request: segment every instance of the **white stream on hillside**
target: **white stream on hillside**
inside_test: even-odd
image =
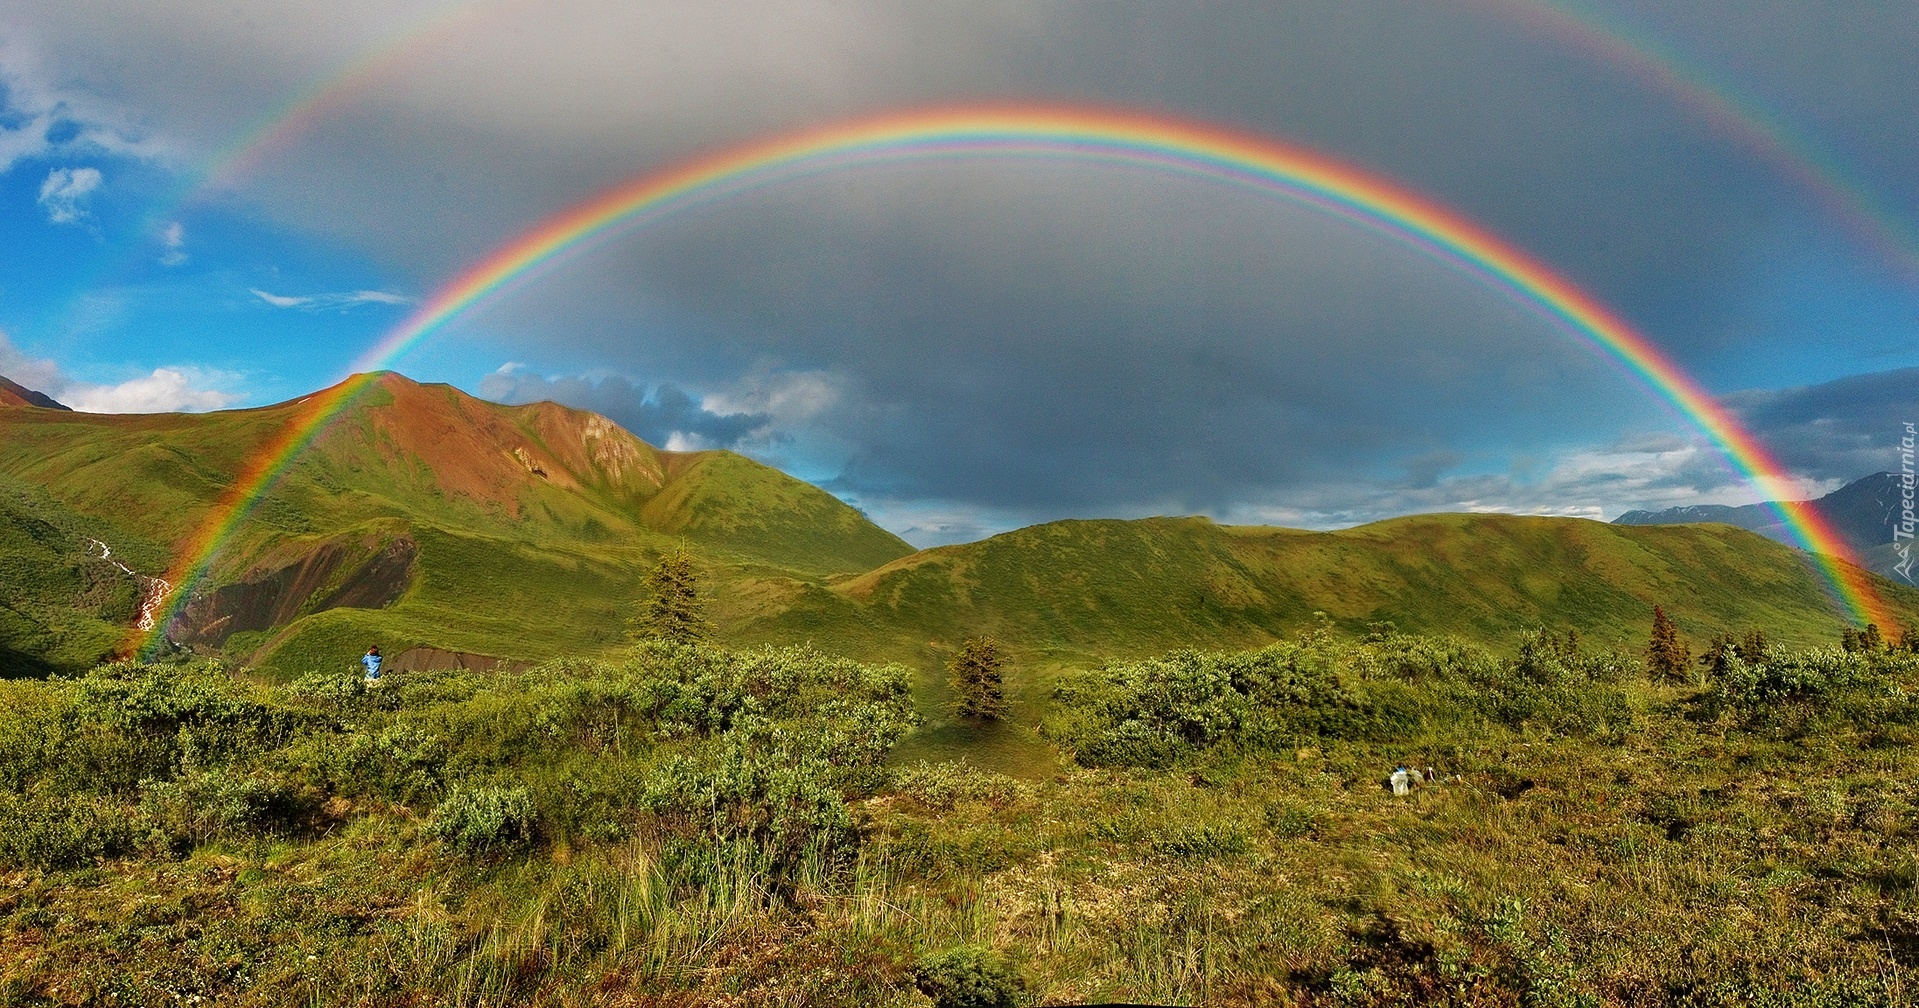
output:
[[[154,629],[159,607],[173,587],[164,579],[143,574],[133,570],[119,560],[113,558],[108,544],[94,538],[87,538],[89,556],[93,547],[97,547],[101,552],[94,558],[105,560],[138,583],[143,591],[136,627],[144,632]]]

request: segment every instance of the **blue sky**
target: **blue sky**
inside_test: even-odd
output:
[[[1703,0],[1574,6],[1684,59],[1687,71],[1766,111],[1876,203],[1910,255],[1903,264],[1839,217],[1792,169],[1644,77],[1511,16],[1507,4],[994,2],[941,11],[878,0],[837,4],[760,0],[720,9],[591,0],[252,5],[243,19],[219,3],[0,3],[0,372],[82,408],[117,411],[237,407],[283,400],[336,380],[415,304],[516,233],[616,182],[722,145],[874,111],[962,101],[1088,102],[1198,119],[1312,148],[1442,201],[1572,278],[1643,330],[1710,389],[1742,407],[1811,494],[1894,462],[1892,418],[1918,415],[1919,269],[1919,131],[1908,106],[1919,55],[1919,10],[1840,3],[1751,7]],[[1536,316],[1382,239],[1298,208],[1195,181],[1108,166],[990,162],[869,167],[726,200],[628,234],[479,306],[395,366],[507,402],[549,397],[605,413],[664,446],[734,448],[827,486],[918,544],[956,541],[1051,517],[1176,513],[1327,528],[1411,511],[1481,509],[1609,517],[1631,508],[1753,499],[1708,445],[1644,389]],[[236,175],[201,184],[223,155],[302,94],[350,66],[373,67]]]

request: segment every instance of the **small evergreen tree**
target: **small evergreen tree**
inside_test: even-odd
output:
[[[977,637],[964,641],[960,650],[949,664],[952,687],[958,698],[956,711],[959,716],[995,720],[1003,717],[1006,707],[1003,685],[1003,658],[998,643],[988,637]]]
[[[1664,612],[1662,607],[1655,606],[1650,642],[1646,653],[1648,668],[1655,676],[1674,681],[1683,681],[1689,676],[1691,660],[1689,649],[1679,634],[1676,626]]]
[[[1722,634],[1712,639],[1707,648],[1699,658],[1700,665],[1706,670],[1712,682],[1718,682],[1726,678],[1733,658],[1738,657],[1743,660],[1743,646],[1735,644],[1730,636]]]
[[[651,636],[678,643],[693,643],[705,638],[708,628],[702,616],[697,589],[697,576],[691,557],[683,550],[664,556],[649,577],[649,585],[654,595],[644,621]]]

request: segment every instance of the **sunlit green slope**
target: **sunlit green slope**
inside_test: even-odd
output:
[[[1752,533],[1722,525],[1629,527],[1582,520],[1483,514],[1446,514],[1400,518],[1332,533],[1218,525],[1201,518],[1059,522],[1020,530],[976,543],[919,552],[837,586],[831,599],[813,595],[768,622],[785,630],[811,624],[823,634],[845,619],[896,627],[901,643],[991,633],[1015,644],[1087,654],[1145,653],[1198,643],[1238,646],[1266,641],[1311,627],[1318,611],[1351,632],[1389,621],[1403,631],[1448,633],[1503,646],[1526,627],[1572,628],[1601,645],[1640,646],[1654,605],[1663,605],[1694,638],[1759,626],[1784,642],[1830,643],[1844,625],[1805,556]],[[1909,613],[1919,606],[1919,594],[1880,580],[1881,588]]]
[[[391,652],[422,643],[446,650],[529,660],[594,648],[625,637],[644,573],[662,552],[689,546],[701,557],[716,589],[748,575],[807,579],[858,572],[909,553],[911,548],[823,491],[727,452],[660,452],[600,417],[546,403],[510,408],[386,374],[294,458],[217,552],[211,574],[170,631],[176,639],[285,672],[337,659],[379,641]],[[266,455],[303,413],[299,403],[205,415],[103,416],[16,407],[0,410],[0,471],[88,520],[116,520],[124,533],[183,553],[246,468]]]
[[[1575,628],[1598,644],[1637,648],[1654,604],[1665,606],[1694,641],[1759,625],[1784,643],[1830,642],[1845,625],[1801,553],[1728,526],[1619,526],[1579,520],[1483,515],[1413,516],[1334,533],[1220,526],[1200,518],[1059,522],[918,553],[826,492],[729,452],[660,452],[600,417],[547,403],[509,408],[387,374],[298,453],[249,509],[168,631],[174,641],[285,675],[351,659],[373,642],[395,655],[412,647],[528,661],[593,651],[628,639],[645,597],[644,576],[663,552],[685,548],[695,555],[715,635],[728,643],[813,642],[840,653],[909,660],[937,690],[937,670],[962,637],[996,634],[1030,667],[1193,646],[1217,648],[1258,644],[1315,626],[1316,612],[1357,633],[1380,621],[1506,647],[1523,627]],[[16,489],[0,516],[0,637],[25,672],[80,665],[106,653],[129,621],[125,587],[88,562],[86,538],[107,541],[136,571],[156,575],[172,567],[244,473],[269,454],[304,413],[300,403],[203,415],[101,416],[21,406],[0,407],[0,475]],[[1919,594],[1880,583],[1905,613],[1919,613]]]

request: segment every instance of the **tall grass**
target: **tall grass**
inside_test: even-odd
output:
[[[1919,658],[1893,653],[1772,653],[1684,684],[1649,682],[1634,661],[1535,634],[1504,658],[1438,639],[1317,633],[1255,652],[1111,663],[1065,681],[1045,730],[1063,747],[1058,771],[1023,780],[958,762],[891,764],[886,757],[913,722],[905,675],[805,652],[652,647],[619,662],[569,662],[524,675],[421,674],[362,689],[347,675],[260,686],[213,667],[115,666],[78,679],[0,685],[0,847],[12,884],[0,904],[0,998],[7,1003],[236,1003],[266,1005],[927,1004],[917,985],[939,970],[1010,970],[1028,1001],[1199,1004],[1905,1004],[1919,957],[1918,740]],[[1380,782],[1395,763],[1434,767],[1437,781],[1396,799]]]

